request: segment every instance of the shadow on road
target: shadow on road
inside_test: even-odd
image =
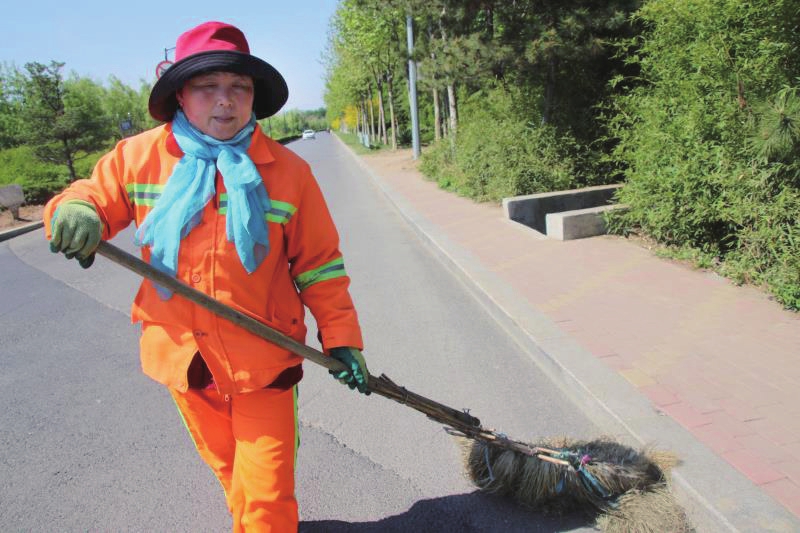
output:
[[[591,531],[594,520],[590,517],[545,515],[528,510],[500,497],[483,494],[477,491],[472,493],[425,500],[417,502],[405,513],[388,517],[372,522],[354,523],[336,520],[325,520],[300,522],[299,533],[344,532],[382,532],[406,532],[411,531],[444,532],[452,531],[456,532],[538,532],[569,531],[585,528]]]

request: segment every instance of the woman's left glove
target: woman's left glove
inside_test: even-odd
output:
[[[359,392],[367,395],[371,394],[368,388],[368,378],[369,374],[365,360],[360,350],[350,347],[337,347],[330,349],[330,355],[345,365],[346,370],[340,371],[329,370],[329,374],[333,376],[341,383],[348,385],[351,390],[357,388]]]
[[[80,200],[70,200],[58,205],[51,222],[51,231],[50,250],[54,253],[63,252],[68,259],[72,258],[77,256],[79,264],[84,268],[88,268],[94,261],[94,252],[102,237],[102,223],[94,207],[91,203]]]

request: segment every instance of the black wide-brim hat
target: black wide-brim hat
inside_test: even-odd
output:
[[[172,120],[178,107],[176,92],[190,79],[201,74],[218,71],[235,73],[250,76],[254,82],[254,97],[253,110],[258,120],[274,115],[288,100],[288,88],[282,75],[271,65],[249,53],[249,46],[242,32],[231,25],[219,22],[206,22],[182,34],[177,40],[175,54],[176,62],[168,68],[156,82],[151,91],[148,106],[151,116],[157,120],[167,122]]]

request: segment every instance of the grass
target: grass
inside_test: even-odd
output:
[[[365,147],[360,141],[359,137],[354,133],[346,133],[333,131],[332,133],[334,133],[352,149],[353,149],[356,154],[363,155],[377,152],[378,151],[387,148],[387,146],[380,144],[371,146],[370,148]]]

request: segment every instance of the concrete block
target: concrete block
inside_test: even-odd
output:
[[[22,187],[17,184],[11,184],[11,185],[0,187],[0,207],[2,207],[10,210],[14,219],[19,220],[19,207],[23,204],[25,199]]]
[[[549,238],[560,240],[571,240],[606,234],[606,228],[603,214],[609,210],[624,209],[624,205],[615,204],[583,209],[546,214],[546,233]]]
[[[571,211],[607,205],[611,202],[615,193],[622,184],[587,187],[587,188],[519,196],[503,199],[503,207],[507,218],[532,228],[541,233],[547,233],[546,220],[546,214],[567,211]]]

